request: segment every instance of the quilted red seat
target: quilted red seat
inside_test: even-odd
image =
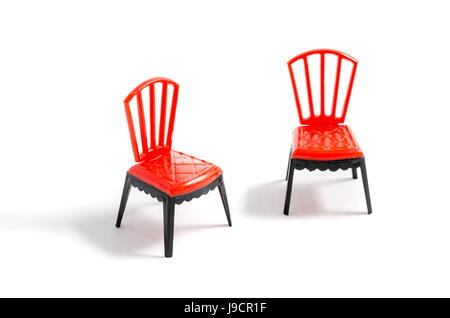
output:
[[[317,160],[322,161],[347,159],[356,158],[364,158],[363,154],[350,128],[346,125],[330,125],[328,126],[299,126],[294,130],[293,139],[293,147],[292,158],[297,159]]]
[[[222,170],[218,166],[197,158],[171,149],[163,148],[152,150],[148,155],[146,161],[140,163],[135,165],[129,169],[128,173],[151,185],[172,197],[194,191],[208,185],[222,174]]]

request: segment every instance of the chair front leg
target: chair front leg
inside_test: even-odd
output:
[[[165,257],[172,257],[173,253],[173,248],[174,226],[174,220],[175,202],[169,199],[163,200],[163,205],[164,215],[163,214],[164,221],[164,241],[165,253]]]
[[[292,145],[290,149],[289,156],[287,170],[285,179],[287,182],[288,178],[291,164],[292,150]]]
[[[116,223],[116,227],[119,228],[121,225],[121,223],[125,209],[129,195],[131,187],[131,181],[129,176],[127,173],[126,177],[123,190],[122,196],[119,209],[118,215]]]
[[[289,209],[291,197],[292,187],[293,179],[295,170],[292,163],[292,158],[289,163],[288,180],[286,192],[285,204],[284,209],[284,214],[287,215],[289,214]]]
[[[232,226],[230,211],[227,198],[223,177],[222,176],[218,186],[218,187],[223,204],[228,222],[229,226]]]
[[[372,213],[371,201],[370,197],[368,181],[366,168],[365,164],[365,160],[366,159],[362,158],[361,163],[361,172],[363,183],[366,200],[367,207],[368,211],[368,215]]]

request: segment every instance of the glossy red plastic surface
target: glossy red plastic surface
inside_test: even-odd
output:
[[[210,163],[171,149],[178,94],[179,85],[168,78],[159,77],[145,81],[135,88],[124,100],[125,108],[135,161],[139,163],[128,170],[130,174],[172,196],[188,193],[207,185],[219,176],[222,172],[220,168]],[[141,138],[142,152],[139,151],[133,118],[130,107],[130,102],[136,97],[138,112],[139,129]],[[155,87],[156,83],[162,83],[162,88],[160,106],[159,139],[156,138],[156,112],[155,108],[158,102],[155,98]],[[149,132],[150,144],[147,138],[147,128],[142,95],[142,89],[149,87]],[[168,85],[173,85],[173,91],[168,126],[166,132],[167,100]]]
[[[134,176],[147,183],[172,196],[176,196],[194,191],[207,185],[219,177],[222,172],[220,168],[210,163],[168,148],[158,148],[150,152],[146,160],[132,167],[128,172]]]
[[[327,49],[316,49],[300,54],[288,61],[288,66],[296,102],[300,123],[304,125],[329,125],[343,123],[345,119],[352,89],[358,61],[347,54],[338,51]],[[328,116],[325,112],[325,56],[328,54],[337,56],[336,74],[334,86],[331,112]],[[320,54],[320,114],[316,114],[314,110],[314,103],[319,101],[313,101],[313,98],[308,60],[308,56]],[[305,76],[304,80],[308,97],[309,111],[309,117],[304,117],[298,91],[298,83],[301,79],[296,80],[292,65],[302,59]],[[342,109],[340,114],[336,113],[339,89],[339,84],[346,84],[341,82],[341,66],[344,59],[352,63],[352,68]]]
[[[363,154],[353,134],[348,126],[339,124],[344,123],[347,111],[357,66],[357,60],[346,54],[338,51],[327,49],[317,49],[300,54],[288,61],[288,65],[300,122],[303,126],[297,127],[294,132],[292,158],[296,159],[315,160],[320,160],[324,161],[357,158],[362,158]],[[331,108],[331,112],[327,115],[325,111],[325,69],[326,65],[325,60],[325,55],[335,55],[337,59],[334,82],[334,87],[331,88],[333,93]],[[311,87],[310,68],[309,70],[308,58],[312,55],[320,55],[320,101],[314,101]],[[343,60],[351,62],[351,66],[350,77],[346,88],[346,93],[341,112],[337,114],[337,105],[339,90],[339,86],[344,84],[341,80],[341,68]],[[309,110],[309,116],[305,118],[298,92],[298,87],[303,84],[306,86]],[[300,78],[296,79],[294,73],[292,65],[301,60],[303,63],[305,78]],[[320,102],[320,110],[318,114],[314,110],[314,103]]]
[[[134,156],[136,162],[140,162],[144,160],[150,151],[158,146],[163,147],[171,148],[173,131],[177,105],[179,85],[170,79],[161,77],[158,77],[147,80],[136,87],[124,100],[125,108],[129,129]],[[130,103],[133,98],[136,98],[142,149],[141,154],[138,147],[134,124],[130,107]],[[156,131],[155,106],[156,102],[155,93],[155,84],[162,83],[160,117],[158,141],[156,139]],[[150,147],[148,144],[146,122],[142,94],[142,90],[149,86],[150,140]],[[168,129],[166,133],[167,93],[169,85],[173,86],[173,90]]]
[[[296,159],[317,160],[337,160],[355,158],[362,158],[363,154],[350,128],[345,125],[333,125],[329,126],[300,126],[294,129],[292,158]]]

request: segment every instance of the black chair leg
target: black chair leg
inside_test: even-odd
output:
[[[288,177],[288,181],[287,185],[285,203],[284,210],[284,214],[287,215],[289,214],[290,198],[291,200],[292,185],[294,174],[295,169],[294,168],[291,161],[293,160],[290,160],[289,166]]]
[[[229,226],[232,226],[231,216],[226,193],[225,187],[223,179],[222,179],[218,186],[218,187],[223,204],[228,222]]]
[[[125,209],[128,199],[131,187],[131,181],[128,175],[128,173],[125,180],[120,206],[116,223],[116,227],[119,228],[121,225],[121,223]]]
[[[352,169],[352,175],[353,179],[357,179],[358,177],[357,173],[357,169],[358,168],[354,167]]]
[[[165,200],[163,203],[164,214],[163,219],[164,217],[164,241],[165,253],[165,257],[172,257],[173,253],[173,248],[174,226],[174,218],[175,204],[173,201],[169,200]]]
[[[366,159],[362,158],[361,165],[361,172],[363,183],[366,200],[367,207],[368,211],[368,215],[372,213],[371,201],[370,197],[368,181],[366,168],[365,164],[365,160]]]
[[[291,147],[289,155],[287,170],[285,179],[287,182],[288,178],[291,164],[292,148],[293,147]]]

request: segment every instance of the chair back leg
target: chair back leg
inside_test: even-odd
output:
[[[358,168],[354,167],[352,169],[352,177],[353,179],[357,179],[358,177],[357,173],[357,169]]]
[[[121,225],[121,223],[125,209],[128,199],[131,187],[131,181],[129,175],[127,174],[124,185],[122,196],[119,209],[118,215],[116,223],[116,227],[119,228]]]

